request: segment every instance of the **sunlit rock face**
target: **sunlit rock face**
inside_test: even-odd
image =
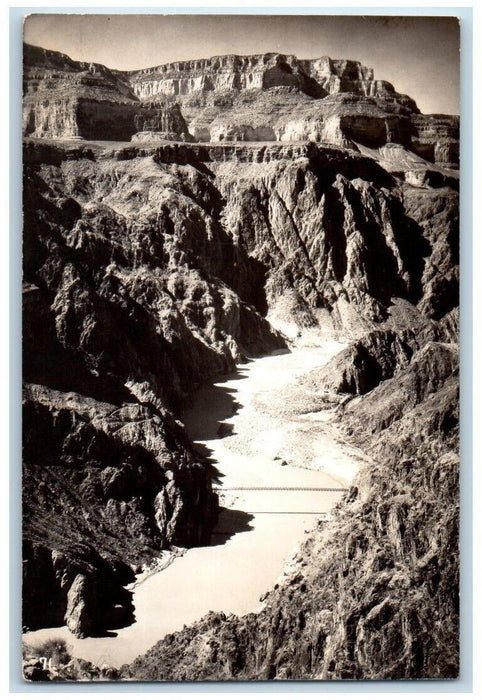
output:
[[[130,86],[121,75],[98,64],[72,61],[68,56],[36,47],[24,45],[24,101],[23,122],[25,135],[40,138],[85,138],[121,140],[129,139],[134,131],[134,116],[138,102]]]
[[[211,91],[231,89],[242,90],[268,88],[283,86],[294,87],[316,98],[339,92],[350,92],[358,95],[373,96],[395,93],[394,88],[387,82],[374,80],[373,70],[362,66],[358,61],[333,60],[326,56],[312,60],[298,60],[297,56],[269,53],[260,55],[245,56],[229,55],[205,59],[171,63],[139,71],[130,72],[128,76],[133,86],[133,90],[140,99],[151,98],[157,94],[172,95],[185,95],[197,91]]]
[[[300,60],[295,57],[278,54],[266,54],[257,56],[225,56],[204,60],[173,63],[128,74],[135,93],[140,99],[150,99],[160,95],[180,99],[192,132],[198,140],[207,141],[242,140],[246,141],[295,140],[313,140],[343,145],[348,139],[365,141],[377,145],[396,140],[407,140],[409,129],[407,115],[418,110],[413,100],[396,92],[389,82],[375,80],[372,70],[355,61],[333,60],[328,57],[311,60]],[[292,94],[299,95],[297,109]]]

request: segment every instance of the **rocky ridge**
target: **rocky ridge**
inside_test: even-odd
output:
[[[351,92],[362,95],[372,96],[386,92],[394,92],[393,86],[386,82],[374,80],[373,70],[362,66],[358,61],[334,60],[326,56],[312,60],[299,60],[296,56],[271,53],[245,56],[231,55],[217,56],[207,59],[174,62],[155,67],[128,73],[129,79],[135,86],[133,91],[141,99],[159,94],[172,95],[181,95],[201,90],[267,88],[281,85],[295,87],[314,97],[322,97],[334,92]]]

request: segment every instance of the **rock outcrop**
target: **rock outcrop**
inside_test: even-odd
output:
[[[119,676],[118,671],[102,663],[102,669],[84,660],[73,658],[69,648],[62,639],[53,637],[45,642],[31,646],[24,644],[22,650],[23,654],[22,673],[25,681],[71,681],[118,680]]]
[[[444,344],[456,348],[458,341],[458,310],[454,309],[439,321],[423,322],[421,326],[395,330],[377,329],[365,335],[341,352],[320,370],[308,374],[301,382],[309,386],[322,386],[327,390],[342,394],[363,395],[376,388],[380,383],[392,378],[408,366],[412,361],[416,363],[416,353],[425,347],[428,354],[431,348],[440,354],[440,370],[444,379]]]
[[[134,122],[137,132],[132,138],[133,142],[155,139],[173,141],[192,141],[193,137],[189,133],[186,123],[182,115],[178,104],[171,105],[167,104],[144,103],[141,110],[135,117]]]
[[[77,62],[62,54],[24,44],[24,83],[23,122],[24,134],[38,138],[65,139],[88,138],[114,140],[128,140],[135,131],[134,118],[139,104],[130,86],[121,75],[99,64]]]
[[[300,60],[296,56],[276,53],[267,53],[258,55],[243,56],[233,55],[216,56],[211,58],[176,62],[138,71],[132,71],[127,74],[136,95],[141,99],[151,98],[158,94],[167,95],[185,95],[201,91],[264,89],[283,86],[295,88],[313,97],[319,98],[334,93],[345,92],[363,96],[396,96],[393,86],[387,82],[374,79],[373,70],[362,65],[358,61],[342,60],[333,60],[327,56],[311,60]],[[415,107],[414,103],[406,96],[399,96],[402,103]]]
[[[427,160],[446,168],[457,168],[459,161],[459,118],[455,116],[441,115],[414,115],[411,120],[412,126],[412,136],[411,143],[413,151],[420,155]]]
[[[344,150],[313,147],[305,156],[274,165],[235,165],[213,164],[219,188],[226,202],[224,221],[233,238],[272,271],[266,285],[267,299],[273,311],[281,297],[295,290],[299,303],[314,310],[328,311],[336,328],[370,329],[387,318],[393,297],[401,297],[420,307],[429,317],[439,318],[450,310],[444,298],[456,298],[458,252],[454,248],[454,233],[458,225],[457,192],[449,188],[424,191],[394,179],[371,159]],[[432,212],[429,224],[426,207]]]

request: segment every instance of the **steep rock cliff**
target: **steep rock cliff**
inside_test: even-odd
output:
[[[256,263],[236,249],[217,221],[218,194],[202,173],[189,166],[162,166],[147,158],[118,161],[114,159],[94,160],[93,154],[46,147],[41,153],[31,146],[26,149],[24,203],[24,383],[24,524],[25,594],[24,623],[27,627],[50,626],[64,620],[78,636],[100,632],[111,619],[111,600],[123,600],[123,586],[134,568],[171,544],[194,545],[207,541],[216,513],[209,466],[197,458],[172,413],[193,388],[208,377],[231,370],[244,353],[254,354],[283,346],[283,342],[251,305],[256,291],[246,286],[259,278]],[[128,604],[117,602],[118,623],[128,621],[131,612]],[[35,605],[34,591],[41,591],[46,605]],[[54,552],[61,553],[54,566],[51,561]]]
[[[379,328],[363,336],[337,355],[320,370],[310,372],[302,382],[308,385],[322,386],[329,391],[357,395],[365,394],[375,388],[381,382],[390,379],[416,359],[415,353],[423,348],[428,347],[428,343],[449,344],[449,347],[456,347],[458,343],[458,308],[454,309],[439,321],[427,321],[425,317],[420,326],[412,324],[405,329],[400,321],[396,324],[397,330]],[[439,350],[442,360],[443,350]]]
[[[294,290],[299,304],[314,310],[329,311],[334,327],[355,330],[366,329],[386,319],[393,297],[401,297],[420,307],[427,316],[439,318],[450,309],[457,282],[456,252],[453,248],[458,219],[457,192],[449,188],[427,191],[403,185],[370,159],[340,149],[312,148],[305,156],[273,164],[213,165],[217,183],[226,202],[223,214],[224,223],[236,242],[271,270],[266,286],[268,303],[275,314],[280,298]]]
[[[23,118],[24,134],[36,137],[59,138],[90,138],[128,140],[134,131],[133,118],[139,104],[129,85],[120,75],[102,65],[75,61],[60,53],[24,44],[24,85]]]
[[[155,139],[175,141],[191,141],[194,139],[189,132],[185,121],[182,115],[178,104],[164,104],[144,103],[141,111],[134,117],[134,122],[137,132],[132,138],[132,142]]]
[[[221,89],[236,89],[241,90],[281,86],[294,87],[314,97],[323,97],[329,94],[340,92],[349,92],[360,95],[372,96],[390,94],[396,95],[393,86],[386,82],[374,80],[373,70],[356,61],[344,60],[333,60],[326,56],[311,60],[300,60],[296,56],[276,53],[268,53],[257,55],[244,56],[232,55],[216,56],[211,58],[176,62],[138,71],[132,71],[127,74],[136,95],[142,99],[147,97],[152,98],[155,94],[176,95],[183,95],[201,90],[214,91]],[[400,96],[401,100],[412,107],[414,103],[405,96]]]
[[[24,468],[23,480],[24,496],[23,527],[25,569],[23,622],[26,627],[54,626],[64,621],[76,636],[94,634],[132,620],[130,597],[121,587],[133,580],[132,569],[149,560],[161,549],[173,544],[190,546],[207,542],[216,512],[216,500],[211,490],[210,474],[204,463],[195,461],[181,432],[172,419],[137,403],[109,404],[78,393],[53,390],[44,385],[26,384],[24,391],[23,420]],[[45,604],[38,606],[39,595]]]
[[[412,149],[417,153],[430,161],[448,168],[457,168],[459,161],[459,118],[455,116],[441,115],[413,115],[411,120],[412,126]]]

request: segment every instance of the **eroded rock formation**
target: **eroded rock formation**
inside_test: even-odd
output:
[[[178,104],[166,104],[144,103],[141,110],[135,117],[134,122],[137,133],[131,138],[135,142],[156,139],[172,141],[192,141],[193,137],[189,133],[186,123],[182,115]]]

